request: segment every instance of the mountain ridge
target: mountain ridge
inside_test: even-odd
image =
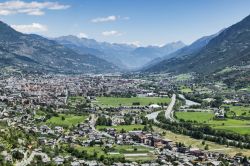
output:
[[[127,68],[127,69],[136,68],[143,65],[157,57],[161,57],[165,55],[173,52],[185,46],[185,44],[180,41],[176,42],[169,43],[163,46],[154,46],[138,47],[134,45],[128,44],[111,43],[105,42],[99,42],[93,39],[83,38],[79,38],[75,36],[71,35],[67,35],[69,36],[64,36],[56,38],[54,38],[54,40],[61,44],[74,50],[77,52],[84,53],[88,53],[94,51],[99,58],[107,59],[110,62],[116,64],[122,68],[124,69]]]
[[[225,29],[215,37],[210,40],[206,46],[196,53],[192,53],[188,55],[180,57],[169,59],[161,62],[148,69],[144,70],[147,72],[179,72],[177,73],[190,72],[205,73],[207,74],[212,73],[218,70],[235,65],[248,65],[250,62],[250,41],[249,43],[250,35],[250,16],[248,16],[239,22]]]
[[[84,73],[89,72],[97,72],[102,70],[105,71],[105,69],[112,71],[116,68],[115,66],[106,61],[89,54],[83,55],[78,54],[72,50],[61,45],[54,41],[40,36],[35,34],[24,34],[16,31],[8,25],[3,22],[0,22],[0,57],[2,61],[1,66],[11,66],[16,67],[22,70],[36,71],[39,70],[43,71],[60,72]]]

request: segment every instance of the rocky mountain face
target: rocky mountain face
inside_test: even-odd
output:
[[[69,48],[74,50],[79,53],[92,53],[99,57],[117,65],[118,66],[125,69],[137,68],[140,67],[154,59],[158,57],[162,57],[175,51],[185,46],[182,42],[170,43],[161,47],[155,46],[142,47],[138,47],[134,45],[122,44],[113,43],[113,44],[105,42],[99,42],[93,39],[80,38],[73,36],[64,36],[54,39],[54,40],[63,45]]]
[[[133,62],[137,67],[141,67],[147,64],[156,59],[160,59],[173,53],[185,47],[185,45],[183,42],[180,41],[176,42],[170,43],[160,47],[158,46],[139,47],[138,46],[131,54]]]
[[[31,71],[35,71],[39,72],[44,71],[74,73],[82,73],[106,71],[114,71],[116,68],[116,66],[108,62],[93,55],[89,54],[79,54],[68,48],[52,40],[49,40],[40,36],[31,34],[30,35],[21,33],[16,31],[6,24],[0,21],[0,63],[1,67],[7,67],[9,66],[23,70]]]
[[[217,36],[220,32],[217,33],[209,36],[206,36],[202,37],[191,44],[180,49],[172,53],[171,53],[159,58],[157,58],[151,61],[145,65],[143,66],[142,70],[150,70],[150,68],[152,68],[157,65],[160,64],[160,67],[164,67],[164,63],[167,63],[171,58],[175,58],[173,59],[184,57],[189,55],[194,54],[198,52],[209,43],[210,40]]]
[[[175,58],[164,60],[160,62],[143,71],[152,72],[189,72],[208,73],[212,73],[216,71],[220,70],[226,67],[235,66],[245,66],[250,64],[250,16],[249,16],[224,30],[210,40],[206,45],[196,52],[192,52],[188,54],[175,56]]]

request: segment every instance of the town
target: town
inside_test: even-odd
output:
[[[15,74],[9,76],[1,75],[0,90],[0,143],[1,150],[0,165],[15,165],[19,166],[34,165],[67,165],[76,166],[87,165],[91,166],[98,165],[182,165],[248,165],[250,153],[249,135],[249,128],[245,128],[247,121],[241,120],[249,118],[249,93],[243,89],[234,95],[228,95],[225,91],[225,84],[212,84],[208,82],[197,83],[194,75],[185,76],[181,75],[177,76],[168,74],[150,75],[123,75],[119,74],[101,75],[61,75]],[[228,132],[228,126],[236,125],[238,132]],[[218,94],[224,97],[219,99]]]

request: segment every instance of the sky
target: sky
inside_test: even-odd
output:
[[[45,0],[16,0],[12,1],[6,0],[0,0],[0,20],[8,24],[17,30],[26,33],[33,33],[49,37],[55,37],[69,35],[75,35],[79,37],[93,38],[99,41],[105,41],[113,43],[123,43],[134,44],[143,46],[148,45],[161,45],[172,42],[180,41],[189,44],[201,37],[213,34],[241,20],[250,14],[250,0]]]

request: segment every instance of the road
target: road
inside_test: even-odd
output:
[[[149,119],[147,120],[154,120],[155,123],[159,123],[159,121],[157,119],[158,114],[162,111],[156,111],[158,112],[153,112],[149,114],[148,113],[145,117]]]
[[[30,164],[33,160],[35,156],[41,156],[43,161],[50,161],[50,159],[47,154],[40,152],[38,152],[32,151],[31,155],[28,157],[27,153],[29,152],[27,150],[24,155],[24,158],[18,163],[16,163],[16,166],[26,166]]]
[[[183,94],[179,94],[179,97],[185,100],[185,105],[188,107],[195,105],[199,105],[201,104],[187,99],[186,99],[184,95]]]
[[[171,121],[175,121],[175,119],[173,117],[173,107],[175,104],[176,100],[176,96],[174,93],[171,99],[171,102],[170,103],[165,111],[165,115],[166,119],[170,119]],[[156,111],[158,112],[153,112],[151,113],[146,115],[145,117],[146,117],[150,120],[154,120],[155,123],[160,123],[157,119],[158,114],[162,111]]]
[[[171,101],[166,110],[165,111],[165,118],[170,120],[171,121],[175,121],[175,119],[173,117],[173,108],[175,104],[176,100],[176,96],[177,95],[173,94],[171,100]]]

